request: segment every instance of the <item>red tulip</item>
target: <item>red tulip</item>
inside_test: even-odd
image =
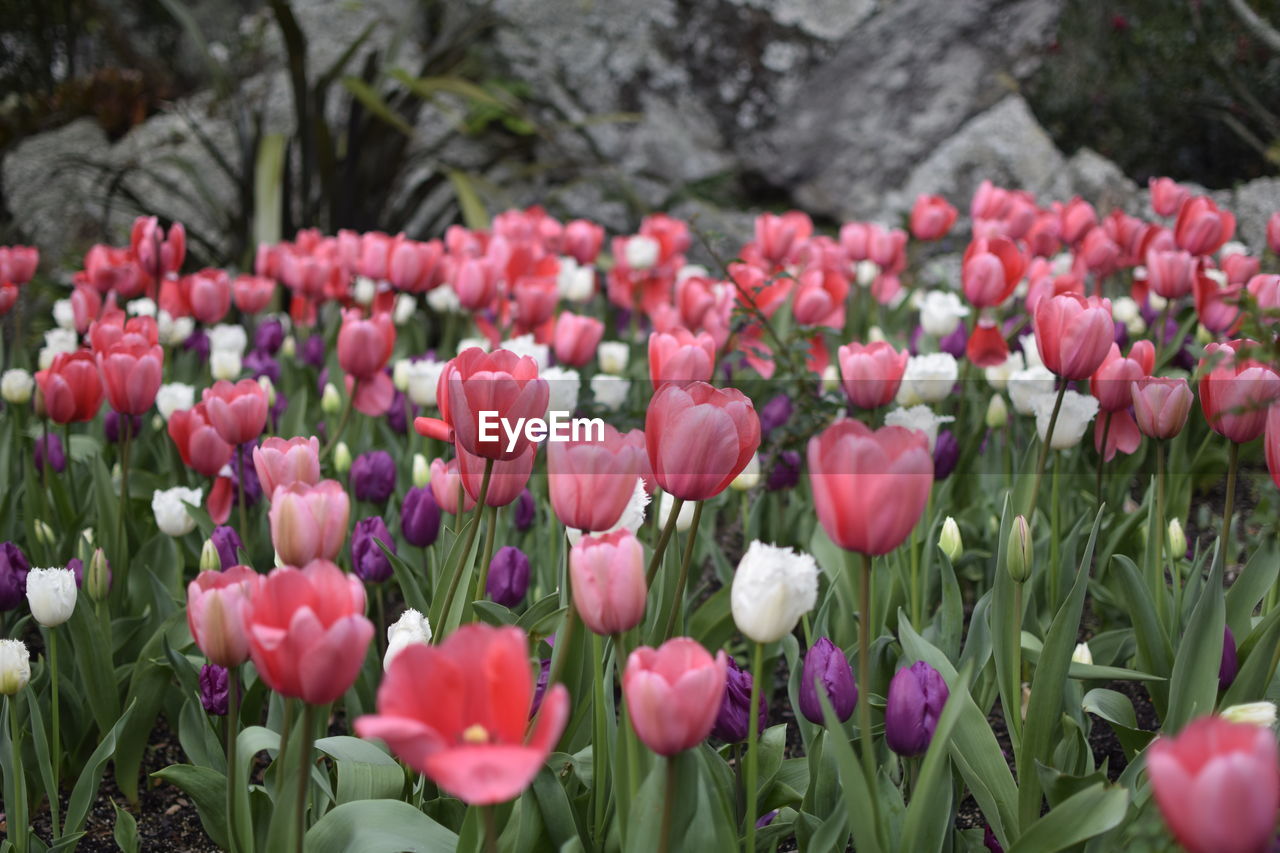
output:
[[[604,535],[583,537],[570,551],[569,560],[572,593],[576,609],[589,630],[603,636],[619,634],[637,626],[643,619],[647,595],[643,547],[630,530],[623,528]]]
[[[430,468],[431,475],[429,484],[434,498],[443,511],[455,515],[459,514],[459,503],[461,494],[463,512],[469,512],[474,508],[476,499],[466,492],[462,485],[458,460],[454,459],[447,462],[439,458],[432,460]]]
[[[1153,344],[1147,340],[1140,340],[1133,345],[1128,357],[1122,357],[1118,346],[1113,342],[1106,357],[1090,379],[1090,391],[1098,400],[1102,412],[1115,412],[1129,408],[1133,401],[1130,388],[1133,382],[1148,376],[1154,367],[1155,351]]]
[[[1092,205],[1079,197],[1075,197],[1064,206],[1060,214],[1062,239],[1069,244],[1075,244],[1082,240],[1091,229],[1099,223],[1096,211]]]
[[[842,548],[868,555],[881,555],[893,550],[906,539],[924,511],[933,481],[933,461],[924,432],[893,426],[874,431],[859,421],[846,418],[839,420],[808,441],[808,463],[812,493],[818,517],[829,537]]]
[[[1147,749],[1147,769],[1156,803],[1177,841],[1191,853],[1262,853],[1272,846],[1280,797],[1280,761],[1275,734],[1269,727],[1230,722],[1214,715],[1192,721],[1175,737],[1161,736]]]
[[[221,321],[230,309],[232,294],[231,282],[227,273],[219,269],[205,269],[181,279],[192,314],[198,321],[207,325],[211,325]]]
[[[223,571],[202,571],[187,587],[187,616],[189,629],[197,645],[212,664],[224,667],[233,667],[245,662],[249,658],[248,638],[244,619],[250,600],[261,582],[261,576],[251,568],[237,564]]]
[[[256,314],[266,309],[274,295],[276,284],[273,279],[262,276],[241,274],[235,278],[233,285],[233,292],[235,305],[243,314]]]
[[[1189,191],[1168,177],[1149,178],[1149,186],[1152,208],[1160,216],[1167,217],[1175,215],[1183,203],[1190,195]]]
[[[605,425],[604,441],[585,440],[548,443],[548,487],[553,510],[566,527],[586,531],[601,531],[610,529],[617,523],[632,496],[639,473],[642,450],[622,435],[611,425]]]
[[[594,357],[604,331],[604,324],[598,319],[574,314],[566,311],[561,313],[556,320],[553,335],[554,352],[559,363],[572,367],[580,367],[586,365]]]
[[[163,352],[161,347],[153,343],[149,343],[140,335],[128,333],[104,351],[98,351],[97,359],[108,401],[112,408],[121,414],[138,415],[147,411],[152,405],[162,380]]]
[[[206,404],[202,402],[187,410],[174,411],[167,425],[169,435],[178,449],[184,464],[205,476],[216,476],[230,461],[234,447],[224,439],[214,426],[208,413]]]
[[[851,403],[859,408],[874,409],[887,404],[897,396],[910,354],[905,351],[896,351],[888,342],[876,341],[866,345],[855,342],[841,346],[838,350],[838,360],[843,388]]]
[[[521,454],[514,459],[494,462],[485,504],[491,507],[501,507],[513,503],[526,488],[536,460],[538,445],[530,443]],[[469,453],[458,445],[457,453],[462,485],[466,494],[473,502],[479,499],[487,460]],[[558,442],[549,442],[550,446],[555,446]]]
[[[962,266],[962,280],[964,293],[971,303],[979,308],[999,306],[1012,294],[1025,271],[1026,259],[1011,241],[1002,237],[975,239],[969,246],[965,253]]]
[[[539,378],[537,363],[532,359],[503,349],[488,353],[473,347],[464,351],[452,360],[441,375],[441,388],[448,392],[438,396],[443,417],[453,428],[456,444],[474,455],[498,461],[509,461],[522,456],[531,443],[522,428],[513,443],[507,436],[501,424],[514,430],[520,420],[545,417],[549,400],[549,387],[546,380]],[[481,413],[486,415],[489,437],[481,439]]]
[[[234,383],[227,380],[220,380],[211,387],[204,389],[202,396],[209,418],[223,440],[233,445],[243,444],[259,436],[265,426],[269,405],[266,392],[256,380],[246,378]]]
[[[655,390],[668,383],[685,384],[690,382],[710,380],[714,371],[716,346],[713,338],[705,332],[700,332],[696,335],[683,328],[677,328],[668,333],[655,333],[650,335],[648,347],[650,376]]]
[[[697,501],[705,500],[721,493],[743,469],[757,450],[760,442],[760,423],[750,399],[735,389],[717,389],[703,382],[695,382],[683,387],[673,384],[665,385],[656,392],[647,409],[645,433],[648,456],[657,482],[661,488],[678,498]]]
[[[338,359],[342,370],[357,380],[366,380],[382,371],[391,355],[395,342],[395,330],[391,317],[385,313],[377,313],[366,320],[358,310],[349,310],[344,313],[343,321],[338,337]]]
[[[1167,439],[1176,436],[1185,426],[1194,397],[1186,380],[1160,377],[1148,377],[1138,379],[1130,384],[1131,398],[1138,427],[1144,435],[1157,439]]]
[[[1280,378],[1272,368],[1248,356],[1250,348],[1258,346],[1254,342],[1241,339],[1226,344],[1212,343],[1207,345],[1199,369],[1202,375],[1199,381],[1200,403],[1211,428],[1233,442],[1244,443],[1257,438],[1265,429],[1268,406],[1280,396]]]
[[[1209,197],[1199,196],[1186,201],[1180,208],[1174,231],[1174,235],[1178,245],[1193,255],[1207,255],[1216,251],[1234,235],[1236,224],[1236,218],[1230,211],[1220,210]]]
[[[915,201],[910,216],[910,226],[913,236],[918,240],[931,241],[940,239],[948,233],[956,220],[958,213],[955,207],[940,196],[932,195],[919,195]]]
[[[1166,299],[1177,299],[1190,293],[1196,272],[1194,259],[1191,254],[1185,251],[1152,249],[1147,251],[1145,258],[1148,282],[1152,290]]]
[[[332,560],[336,558],[346,538],[350,512],[349,497],[341,484],[333,480],[324,480],[314,486],[300,482],[277,486],[272,496],[269,514],[272,541],[282,562],[289,565],[304,565],[315,560]]]
[[[469,624],[458,629],[437,646],[412,643],[393,658],[377,694],[377,714],[361,716],[355,723],[360,737],[382,739],[402,761],[432,779],[441,789],[471,805],[490,805],[511,800],[531,784],[557,742],[568,720],[569,694],[562,684],[551,685],[541,703],[537,720],[526,735],[535,686],[524,633],[519,628]]]
[[[160,279],[179,270],[185,257],[185,229],[181,222],[176,222],[171,225],[166,236],[156,217],[139,216],[135,220],[131,234],[131,249],[139,264],[153,279]]]
[[[298,436],[286,440],[280,437],[270,437],[253,450],[253,461],[264,495],[270,500],[278,486],[287,486],[297,483],[313,485],[319,482],[321,474],[319,458],[319,440],[314,436],[305,438]]]
[[[696,641],[687,637],[676,637],[656,649],[643,646],[631,652],[623,676],[623,691],[633,727],[642,742],[656,753],[669,757],[696,746],[710,733],[720,708],[726,683],[727,659],[722,650],[714,658]]]
[[[73,353],[59,353],[48,369],[39,371],[34,375],[49,419],[61,424],[91,420],[97,415],[104,393],[101,374],[93,356],[88,351],[80,350]]]
[[[374,626],[364,615],[366,601],[363,582],[329,562],[320,560],[299,568],[283,565],[264,577],[251,598],[245,617],[250,655],[261,679],[277,693],[318,705],[335,701],[353,684],[363,664]]]
[[[1008,359],[1009,353],[1008,344],[1000,328],[992,319],[980,318],[975,325],[974,330],[966,342],[965,353],[968,360],[976,366],[984,368],[1001,365]]]
[[[1066,293],[1039,300],[1034,317],[1036,343],[1044,366],[1057,375],[1067,379],[1079,380],[1089,378],[1101,365],[1114,341],[1115,325],[1112,317],[1110,300],[1093,298],[1087,299],[1075,293]]]
[[[582,219],[568,222],[563,231],[563,254],[574,258],[579,264],[590,264],[594,262],[602,247],[605,235],[603,227]]]
[[[790,211],[781,215],[766,213],[757,216],[754,223],[755,245],[766,262],[775,267],[784,266],[813,234],[813,223],[809,216],[799,211]]]

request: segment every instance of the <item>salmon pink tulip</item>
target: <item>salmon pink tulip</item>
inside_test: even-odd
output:
[[[256,473],[261,484],[263,493],[270,500],[277,487],[301,483],[312,486],[320,481],[319,442],[315,436],[305,438],[299,436],[287,439],[272,436],[253,449],[253,460]]]
[[[358,380],[366,380],[381,372],[391,355],[395,342],[395,330],[391,317],[385,313],[377,313],[370,318],[363,318],[359,311],[347,310],[338,337],[338,360],[343,371]]]
[[[965,295],[973,305],[979,308],[998,306],[1011,296],[1022,277],[1026,266],[1026,259],[1013,242],[1004,237],[976,238],[966,250],[962,265],[962,282]]]
[[[650,377],[655,390],[668,383],[683,384],[696,381],[710,381],[715,363],[715,342],[711,335],[704,332],[694,333],[682,328],[676,328],[669,332],[655,333],[650,336],[648,348]]]
[[[204,476],[215,476],[230,462],[234,448],[218,432],[208,413],[206,404],[202,402],[187,410],[177,410],[171,416],[166,428],[186,465]]]
[[[458,460],[454,459],[447,462],[440,458],[435,458],[430,465],[430,488],[437,503],[444,512],[457,515],[459,511],[460,494],[463,512],[469,512],[475,507],[475,499],[463,489]]]
[[[622,528],[607,534],[583,537],[571,549],[569,559],[572,592],[575,606],[584,623],[595,634],[606,636],[618,634],[638,625],[643,619],[647,595],[643,547],[630,530]]]
[[[957,209],[940,196],[934,195],[919,195],[914,203],[910,216],[910,228],[913,236],[918,240],[931,241],[940,239],[948,233],[955,222],[958,214]]]
[[[223,571],[202,571],[187,587],[187,616],[189,629],[197,645],[212,664],[224,667],[233,667],[245,662],[249,656],[248,639],[244,617],[250,601],[263,577],[247,566],[234,565]]]
[[[909,359],[909,353],[896,351],[891,345],[883,341],[875,341],[866,345],[855,342],[841,346],[837,352],[843,389],[852,405],[865,409],[874,409],[887,404],[893,400],[897,394]]]
[[[1133,345],[1128,356],[1123,357],[1118,346],[1113,343],[1105,359],[1090,379],[1090,392],[1098,399],[1100,408],[1104,412],[1114,412],[1126,409],[1133,403],[1131,388],[1132,383],[1149,375],[1154,366],[1155,348],[1149,340],[1140,340]]]
[[[1236,224],[1235,216],[1230,211],[1221,210],[1209,197],[1200,196],[1187,200],[1180,208],[1173,234],[1178,246],[1194,255],[1206,255],[1215,252],[1234,235]]]
[[[1115,339],[1115,325],[1112,317],[1110,299],[1087,298],[1068,292],[1039,300],[1034,314],[1036,344],[1043,364],[1050,371],[1066,379],[1079,380],[1089,378],[1104,361]]]
[[[548,442],[548,486],[553,510],[565,527],[586,531],[601,531],[610,529],[617,523],[633,494],[640,471],[640,448],[610,425],[605,425],[603,441],[584,440]]]
[[[73,353],[61,353],[56,356],[48,369],[38,371],[35,376],[46,412],[52,421],[61,424],[91,420],[98,414],[104,394],[104,389],[101,375],[93,355],[83,349]]]
[[[566,311],[561,313],[555,323],[553,335],[553,347],[557,360],[560,364],[572,367],[581,367],[591,361],[602,338],[605,325],[598,319],[574,314]]]
[[[341,484],[333,480],[325,480],[313,486],[299,482],[277,486],[272,496],[269,514],[272,541],[282,562],[288,565],[304,565],[314,560],[333,560],[339,552],[346,537],[350,511],[350,499]]]
[[[721,493],[744,468],[758,449],[760,441],[760,423],[750,399],[736,389],[717,389],[703,382],[694,382],[684,387],[674,384],[663,385],[651,399],[646,416],[645,441],[654,477],[661,488],[675,497],[696,501],[705,500]]]
[[[1211,428],[1233,442],[1244,443],[1261,436],[1266,424],[1267,409],[1280,395],[1280,378],[1272,368],[1250,357],[1249,350],[1257,346],[1254,342],[1241,339],[1226,344],[1212,343],[1207,345],[1200,366],[1199,394],[1202,408]]]
[[[204,389],[202,397],[209,419],[223,440],[233,445],[239,445],[257,438],[265,426],[269,406],[266,391],[256,380],[246,378],[234,383],[227,380],[220,380],[211,387]]]
[[[630,654],[623,676],[623,691],[633,727],[642,742],[657,754],[669,757],[696,746],[710,733],[720,709],[726,682],[728,663],[723,650],[714,657],[699,643],[689,637],[675,637],[656,649],[642,646]]]
[[[521,419],[542,418],[546,415],[550,390],[546,380],[539,378],[537,362],[532,358],[501,349],[488,354],[475,346],[462,352],[448,364],[441,376],[440,387],[448,394],[438,394],[442,415],[452,427],[457,445],[476,456],[497,461],[510,461],[523,455],[531,443],[522,429],[513,444],[502,429],[503,421],[513,429]],[[482,439],[480,425],[481,413],[486,413],[489,426],[488,437]]]
[[[140,415],[151,407],[161,383],[164,354],[162,348],[153,342],[149,343],[142,335],[127,333],[106,350],[97,352],[97,359],[108,401],[112,408],[121,414]]]
[[[501,507],[513,503],[526,488],[536,460],[538,445],[529,443],[522,454],[514,459],[494,462],[488,491],[485,500],[486,506]],[[478,500],[483,484],[486,459],[469,453],[461,446],[457,450],[462,485],[467,496],[473,501]],[[556,446],[554,441],[549,446]]]
[[[1192,392],[1185,378],[1145,377],[1130,383],[1131,400],[1137,425],[1144,435],[1157,439],[1169,439],[1180,433],[1186,422],[1194,399]]]

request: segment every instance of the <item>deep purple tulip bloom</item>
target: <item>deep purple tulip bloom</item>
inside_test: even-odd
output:
[[[12,610],[25,602],[27,576],[30,566],[26,557],[18,546],[12,542],[5,542],[0,545],[0,611]]]
[[[441,517],[441,511],[429,486],[410,488],[406,494],[400,512],[402,533],[409,544],[419,547],[428,547],[438,539]]]
[[[395,433],[402,435],[407,433],[411,405],[407,401],[406,394],[396,389],[393,396],[392,402],[385,416],[388,424]]]
[[[842,722],[847,721],[853,714],[858,698],[858,692],[852,669],[843,651],[825,636],[817,639],[805,654],[798,693],[799,707],[802,715],[813,724],[824,725],[824,718],[818,688],[819,684],[827,695],[837,718]]]
[[[965,358],[967,342],[967,331],[964,323],[960,323],[952,333],[940,339],[938,343],[940,351],[947,353],[958,359]]]
[[[516,529],[522,532],[528,530],[533,524],[536,518],[536,504],[533,496],[529,489],[525,488],[517,498],[513,514],[513,522]]]
[[[123,438],[125,426],[122,422],[121,415],[111,408],[105,412],[103,424],[104,436],[108,443],[119,443]],[[137,438],[142,430],[142,416],[130,416],[127,420],[129,433],[131,439]]]
[[[78,558],[73,557],[67,563],[66,568],[72,571],[77,589],[82,587],[84,576],[84,563]]]
[[[61,439],[55,433],[48,433],[37,439],[34,444],[34,462],[37,472],[43,472],[44,465],[47,459],[54,473],[62,473],[66,467],[66,457]]]
[[[726,672],[726,686],[721,705],[711,732],[713,736],[726,742],[734,743],[744,741],[748,736],[750,699],[753,686],[753,679],[750,673],[740,668],[735,659],[730,655]],[[758,697],[757,718],[757,732],[763,732],[767,723],[767,703],[763,690]]]
[[[1233,632],[1227,626],[1224,630],[1224,640],[1218,680],[1220,690],[1226,690],[1234,681],[1238,672],[1238,662],[1237,647]]]
[[[304,342],[300,350],[300,360],[305,364],[320,369],[324,367],[326,356],[324,340],[321,335],[313,335]]]
[[[278,319],[268,318],[259,323],[254,334],[254,349],[262,350],[271,355],[275,355],[283,344],[285,333],[283,325]]]
[[[239,553],[244,546],[240,537],[235,529],[227,525],[221,525],[214,528],[210,536],[212,542],[219,556],[221,569],[225,570],[241,563]]]
[[[990,826],[988,824],[984,829],[984,835],[983,842],[989,853],[1004,853],[1004,849],[994,834]]]
[[[770,491],[779,491],[795,487],[799,481],[801,469],[801,457],[798,451],[784,451],[780,455],[766,482],[766,488]]]
[[[369,451],[357,457],[352,464],[349,475],[355,499],[383,505],[394,491],[396,473],[394,460],[387,451]]]
[[[215,664],[205,664],[201,669],[199,676],[199,682],[202,705],[208,714],[219,716],[225,716],[228,712],[229,686],[229,673],[227,669]]]
[[[957,464],[960,453],[960,445],[952,430],[941,430],[937,437],[934,452],[934,474],[936,482],[944,480],[953,472]]]
[[[396,544],[381,517],[375,516],[358,520],[352,533],[351,554],[354,573],[367,583],[381,583],[390,578],[394,571],[388,557],[376,543],[379,539],[392,553],[396,553]]]
[[[264,350],[254,349],[248,353],[244,360],[243,367],[256,379],[264,375],[270,378],[274,385],[280,384],[281,370],[280,366],[274,357]]]
[[[888,746],[901,756],[911,757],[923,754],[930,744],[940,715],[950,693],[940,673],[924,661],[919,661],[896,672],[889,686],[885,714],[885,735]]]
[[[756,829],[762,829],[768,826],[776,818],[779,813],[780,809],[774,809],[761,816],[756,822]]]
[[[235,450],[230,464],[233,485],[239,487],[239,476],[243,473],[246,506],[253,507],[263,496],[263,491],[252,457],[253,451],[259,444],[259,440],[255,439],[238,446]]]
[[[762,436],[766,436],[776,429],[786,424],[790,418],[793,410],[792,402],[786,393],[773,397],[758,411]]]
[[[486,583],[486,594],[495,602],[509,608],[518,605],[524,598],[529,585],[530,567],[529,558],[520,549],[513,546],[503,546],[492,558]]]
[[[211,348],[211,344],[207,334],[202,328],[195,328],[183,343],[184,350],[195,353],[199,362],[203,364],[207,362],[209,358]]]

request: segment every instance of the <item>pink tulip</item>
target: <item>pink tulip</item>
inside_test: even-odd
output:
[[[245,378],[234,384],[226,380],[220,380],[211,387],[204,389],[202,397],[210,421],[223,440],[233,445],[243,444],[259,436],[265,425],[269,406],[266,392],[256,380]]]
[[[563,251],[565,255],[572,257],[580,264],[590,264],[594,262],[602,247],[605,235],[603,227],[589,221],[580,219],[568,222],[563,231]]]
[[[1004,237],[976,238],[966,250],[962,265],[962,281],[964,293],[971,303],[980,308],[998,306],[1011,296],[1026,269],[1026,260],[1014,243]]]
[[[919,195],[915,201],[910,216],[910,227],[913,235],[917,240],[932,241],[940,239],[948,233],[956,220],[958,213],[955,207],[938,195]]]
[[[1149,178],[1149,186],[1152,208],[1159,216],[1168,217],[1175,215],[1183,203],[1190,195],[1189,191],[1168,177]]]
[[[109,404],[120,414],[139,415],[147,411],[153,404],[162,379],[164,353],[161,347],[146,340],[141,334],[128,333],[104,350],[97,350],[97,360]]]
[[[631,531],[623,528],[604,535],[583,537],[570,551],[569,566],[574,604],[584,623],[594,633],[604,636],[622,633],[636,626],[643,620],[647,595],[643,547]]]
[[[566,311],[559,315],[554,326],[553,339],[553,347],[558,363],[572,367],[580,367],[586,365],[594,357],[604,331],[604,324],[598,319],[574,314]]]
[[[656,649],[642,646],[630,654],[623,676],[623,690],[633,727],[642,742],[657,754],[669,757],[696,746],[710,733],[720,708],[726,683],[727,659],[722,650],[714,658],[696,641],[687,637],[676,637]]]
[[[266,309],[275,293],[276,284],[273,279],[261,276],[243,274],[236,277],[232,286],[235,305],[244,314],[257,314]]]
[[[1209,197],[1200,196],[1187,200],[1180,208],[1174,231],[1175,238],[1179,246],[1194,255],[1207,255],[1216,251],[1234,235],[1236,224],[1236,218],[1230,211],[1220,210]]]
[[[735,389],[716,389],[702,381],[683,386],[668,384],[659,389],[650,401],[646,417],[645,435],[648,455],[656,481],[668,493],[685,500],[705,500],[721,493],[743,469],[757,450],[760,442],[760,423],[750,399]]]
[[[298,436],[286,440],[280,437],[270,437],[253,450],[253,462],[264,494],[270,499],[277,487],[301,483],[305,485],[314,485],[320,481],[319,442],[315,436],[305,437]]]
[[[391,355],[395,342],[395,329],[390,316],[385,313],[376,313],[366,320],[357,309],[344,312],[343,322],[339,332],[337,345],[339,363],[343,371],[358,380],[366,380],[382,371]]]
[[[205,476],[217,476],[232,458],[234,447],[223,438],[211,421],[206,403],[202,402],[187,410],[180,410],[173,412],[167,425],[168,433],[178,449],[184,464]]]
[[[1114,412],[1129,408],[1132,403],[1131,384],[1149,375],[1154,366],[1155,352],[1153,344],[1147,340],[1140,340],[1133,345],[1128,357],[1122,357],[1118,346],[1113,343],[1106,357],[1090,379],[1090,391],[1098,400],[1102,412]]]
[[[399,290],[409,293],[419,293],[427,290],[439,281],[438,275],[443,257],[443,247],[439,240],[424,242],[415,241],[401,236],[394,239],[388,262],[388,280]]]
[[[1266,325],[1274,325],[1280,318],[1280,275],[1273,274],[1256,275],[1246,284],[1246,289],[1256,302],[1259,310],[1257,318],[1260,322]]]
[[[526,488],[536,460],[538,445],[530,443],[520,456],[513,459],[494,462],[488,491],[485,500],[486,506],[495,507],[507,506],[515,501]],[[487,459],[468,453],[463,447],[457,446],[457,453],[462,485],[467,496],[473,501],[479,500]],[[557,442],[549,442],[549,446],[555,446]]]
[[[1104,461],[1110,462],[1118,452],[1133,454],[1141,445],[1142,434],[1133,416],[1126,409],[1113,412],[1102,412],[1094,422],[1094,447],[1103,457]]]
[[[1274,254],[1280,255],[1280,211],[1275,211],[1269,218],[1266,225],[1266,237],[1267,245]]]
[[[1143,434],[1155,439],[1167,439],[1176,436],[1183,428],[1187,420],[1194,398],[1191,390],[1186,380],[1160,377],[1145,377],[1130,383],[1131,398],[1138,427]]]
[[[1098,224],[1097,212],[1091,204],[1076,196],[1063,207],[1060,215],[1061,227],[1061,233],[1063,240],[1069,244],[1075,244],[1082,240],[1091,229]]]
[[[180,283],[185,292],[193,316],[201,323],[210,325],[220,322],[230,309],[232,297],[232,286],[228,274],[223,270],[209,268],[184,277]]]
[[[549,386],[545,379],[539,378],[537,364],[532,358],[501,349],[489,354],[473,346],[462,352],[447,365],[440,377],[438,399],[444,419],[453,428],[456,444],[474,455],[498,461],[509,461],[522,456],[531,443],[522,428],[513,447],[501,425],[504,421],[513,430],[520,420],[545,417],[549,400]],[[480,423],[482,413],[486,414],[490,437],[482,438]]]
[[[1115,325],[1112,317],[1110,300],[1093,298],[1087,299],[1075,293],[1065,293],[1041,300],[1036,307],[1034,318],[1036,342],[1044,366],[1057,375],[1067,379],[1079,380],[1089,378],[1101,365],[1114,341]]]
[[[711,335],[701,332],[696,335],[683,328],[677,328],[667,333],[655,333],[650,335],[648,348],[650,375],[655,391],[667,383],[684,384],[696,381],[708,381],[712,378],[715,362],[715,343]]]
[[[279,567],[263,578],[252,596],[245,616],[250,655],[261,678],[277,693],[319,706],[334,701],[351,687],[359,673],[375,628],[364,615],[366,601],[363,583],[356,576],[347,574],[332,563],[323,560],[310,563],[301,569],[290,566]]]
[[[1273,481],[1280,489],[1280,406],[1273,405],[1268,410],[1265,432],[1265,455],[1268,469]]]
[[[874,409],[887,404],[893,400],[898,392],[909,357],[906,351],[898,352],[889,344],[883,341],[876,341],[866,345],[855,342],[841,346],[838,351],[838,361],[844,390],[852,405],[865,409]]]
[[[858,420],[843,418],[810,439],[808,446],[808,467],[816,512],[830,539],[842,548],[868,555],[881,555],[893,550],[906,539],[924,511],[933,481],[933,461],[924,432],[893,426],[874,431]]]
[[[1193,278],[1193,288],[1195,309],[1201,324],[1209,331],[1218,334],[1231,334],[1238,328],[1242,319],[1240,301],[1243,288],[1240,284],[1221,283],[1220,278],[1210,275],[1208,270],[1202,269]]]
[[[170,226],[167,235],[155,216],[149,217],[140,216],[135,219],[131,234],[131,249],[140,266],[152,279],[160,279],[179,270],[185,257],[185,229],[181,222],[175,222]]]
[[[845,307],[850,285],[849,279],[843,272],[812,267],[801,273],[792,301],[792,313],[797,323],[803,326],[824,326],[835,329],[842,329],[845,321]]]
[[[455,291],[463,308],[472,311],[483,309],[493,302],[497,294],[498,274],[497,268],[488,260],[483,258],[467,258],[460,261],[455,268],[452,283]]]
[[[203,571],[188,585],[187,616],[189,629],[197,645],[212,664],[224,667],[233,667],[245,662],[249,656],[248,640],[244,618],[251,598],[258,588],[262,577],[250,567],[237,565],[222,571]]]
[[[1280,805],[1280,768],[1276,737],[1270,728],[1208,716],[1192,721],[1176,737],[1158,737],[1147,750],[1147,770],[1157,805],[1172,833],[1189,853],[1262,853],[1270,848],[1275,836],[1277,810]]]
[[[1250,350],[1258,346],[1255,342],[1241,339],[1226,344],[1212,343],[1207,345],[1200,366],[1199,394],[1202,408],[1211,428],[1233,442],[1244,443],[1253,440],[1262,434],[1266,426],[1267,409],[1280,395],[1280,378],[1272,368],[1250,357]]]
[[[458,460],[454,459],[447,462],[439,457],[432,461],[430,468],[431,476],[429,484],[434,498],[443,511],[455,515],[459,513],[459,502],[461,494],[462,512],[469,512],[474,508],[476,499],[463,489]]]
[[[39,262],[39,252],[37,248],[29,246],[13,246],[9,247],[0,247],[0,282],[20,285],[30,281],[34,275]]]
[[[1195,260],[1189,252],[1178,250],[1152,250],[1147,251],[1145,260],[1148,281],[1152,290],[1166,299],[1174,299],[1182,297],[1191,292],[1195,274]]]
[[[566,527],[586,531],[608,530],[617,523],[633,493],[640,469],[641,449],[622,435],[611,425],[605,425],[604,441],[585,440],[548,443],[548,486],[553,510]]]
[[[813,223],[809,216],[799,211],[790,211],[781,215],[763,213],[757,217],[754,224],[755,244],[765,261],[776,267],[784,266],[813,234]]]
[[[388,275],[388,261],[393,241],[389,235],[379,232],[368,232],[361,235],[357,265],[355,271],[360,275],[378,281],[385,280]]]
[[[332,560],[336,558],[346,538],[350,511],[349,497],[341,484],[333,480],[325,480],[313,485],[297,482],[277,487],[272,496],[269,514],[272,541],[282,562],[289,565],[304,565],[314,560]]]

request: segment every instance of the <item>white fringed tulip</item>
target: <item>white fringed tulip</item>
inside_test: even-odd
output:
[[[813,556],[764,543],[753,541],[737,567],[731,590],[731,607],[735,624],[744,635],[758,643],[775,642],[793,630],[802,615],[813,609],[816,603],[818,587],[818,569]]]

